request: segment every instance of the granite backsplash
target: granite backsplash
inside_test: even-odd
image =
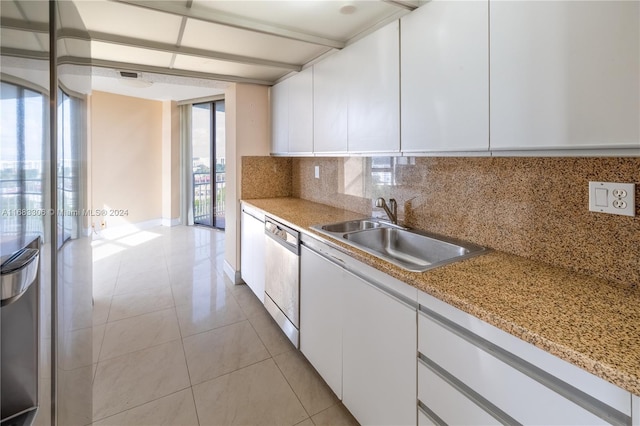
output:
[[[598,181],[640,183],[640,158],[441,158],[383,157],[293,158],[246,157],[243,161],[242,189],[243,198],[262,198],[291,196],[371,215],[384,214],[380,209],[372,208],[372,200],[378,197],[397,199],[400,220],[408,226],[441,234],[602,278],[625,285],[640,285],[640,216],[632,217],[590,212],[588,208],[588,181]],[[636,200],[640,199],[640,185],[636,186]],[[316,166],[321,178],[315,178]]]

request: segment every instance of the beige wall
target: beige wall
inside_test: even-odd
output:
[[[94,92],[91,97],[91,170],[92,176],[91,209],[121,209],[128,210],[128,215],[121,217],[109,216],[105,218],[107,228],[128,224],[162,219],[162,164],[163,132],[163,102],[152,101],[100,92]],[[102,218],[94,217],[93,222],[97,230],[100,229]]]
[[[180,217],[180,128],[179,110],[176,102],[170,101],[164,101],[162,104],[162,211],[163,225],[168,226],[172,226],[178,224]]]
[[[239,280],[240,260],[240,207],[239,202],[241,193],[242,156],[253,156],[268,155],[270,142],[269,89],[265,86],[241,84],[231,84],[225,93],[226,124],[226,192],[225,215],[226,220],[225,241],[225,273],[236,282]]]

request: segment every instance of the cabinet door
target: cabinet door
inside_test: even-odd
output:
[[[344,49],[348,59],[348,151],[356,153],[379,152],[399,152],[400,125],[399,120],[400,107],[399,42],[399,21],[395,21]]]
[[[285,80],[273,86],[270,93],[271,109],[271,123],[272,127],[271,154],[287,154],[289,149],[289,109],[288,105],[289,91],[289,80]]]
[[[489,151],[489,52],[488,1],[464,1],[432,0],[410,14],[404,16],[401,21],[401,126],[402,130],[401,151],[406,152],[467,151]]]
[[[495,1],[490,6],[490,49],[491,149],[543,149],[640,147],[640,1]]]
[[[342,399],[342,283],[344,276],[344,270],[312,251],[303,246],[301,250],[300,289],[300,348],[302,352],[338,397]]]
[[[242,278],[255,294],[262,303],[264,303],[265,291],[265,246],[264,223],[247,213],[243,212],[241,219],[241,272]]]
[[[347,151],[347,110],[348,106],[347,85],[347,51],[340,51],[314,65],[313,95],[314,105],[314,153],[343,153]]]
[[[416,348],[416,310],[347,272],[346,279],[343,283],[344,297],[343,354],[343,403],[361,424],[379,424],[394,425],[417,424],[416,400],[416,377],[417,373]]]
[[[291,153],[303,154],[301,153],[309,154],[313,152],[313,68],[307,68],[289,79],[288,119],[289,123],[288,130],[288,151]]]

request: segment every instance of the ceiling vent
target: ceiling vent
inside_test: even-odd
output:
[[[121,77],[130,78],[138,78],[138,73],[134,72],[120,71],[120,73]]]

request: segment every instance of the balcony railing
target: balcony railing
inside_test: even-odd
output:
[[[216,180],[213,193],[210,178],[210,174],[207,172],[193,172],[193,178],[194,200],[194,223],[224,228],[225,192],[225,172],[215,173]]]

